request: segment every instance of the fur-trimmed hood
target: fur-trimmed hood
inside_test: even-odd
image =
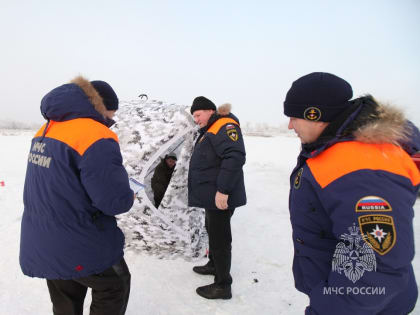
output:
[[[402,111],[394,106],[382,104],[376,101],[372,96],[369,95],[364,97],[360,98],[362,107],[360,112],[347,128],[347,132],[351,131],[355,139],[355,140],[366,143],[391,143],[397,145],[408,142],[412,134],[412,131]]]
[[[78,118],[91,118],[106,125],[109,124],[104,116],[106,108],[101,97],[90,82],[86,79],[80,76],[78,76],[69,83],[60,86],[52,90],[44,96],[41,102],[41,112],[45,119],[56,121],[65,121]]]
[[[222,116],[226,116],[230,114],[231,112],[232,105],[229,103],[225,103],[219,106],[218,105],[217,111],[218,115]]]
[[[204,132],[213,124],[219,119],[223,117],[228,117],[233,119],[239,124],[240,124],[239,120],[235,115],[231,113],[232,105],[229,103],[225,103],[219,106],[218,106],[217,110],[210,118],[206,126],[200,129],[202,133],[203,132]]]
[[[95,109],[97,111],[101,114],[104,115],[106,111],[106,106],[105,106],[102,98],[93,86],[88,80],[81,76],[77,76],[77,77],[70,81],[70,83],[73,83],[80,87],[84,92],[87,96],[90,102],[91,102]]]
[[[405,117],[402,111],[392,106],[379,103],[371,95],[366,95],[350,102],[348,109],[327,126],[315,143],[303,144],[302,148],[305,156],[310,157],[318,154],[335,143],[343,141],[354,140],[366,143],[376,144],[389,143],[400,146],[410,154],[420,150],[420,131],[409,121]]]

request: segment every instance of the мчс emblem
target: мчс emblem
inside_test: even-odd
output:
[[[342,234],[340,238],[345,242],[340,242],[336,245],[336,249],[333,256],[332,265],[332,271],[338,272],[340,275],[342,270],[347,278],[354,283],[362,277],[365,271],[376,271],[376,258],[371,246],[367,243],[363,241],[364,236],[359,233],[359,228],[354,225],[348,229],[351,234]]]
[[[385,255],[387,253],[392,249],[396,242],[396,234],[394,222],[392,217],[387,215],[363,215],[358,218],[360,228],[361,232],[364,236],[365,242],[369,243],[375,251],[381,255]]]
[[[304,111],[304,115],[303,115],[305,120],[314,121],[318,121],[321,117],[321,113],[320,109],[319,109],[315,107],[309,107]]]
[[[294,180],[294,188],[297,189],[300,187],[302,174],[303,172],[303,168],[300,168]]]
[[[236,129],[235,128],[227,130],[227,134],[231,140],[236,141],[238,140],[238,133]]]
[[[380,197],[376,196],[365,196],[358,201],[355,208],[356,212],[363,212],[370,211],[368,212],[377,211],[382,211],[380,212],[388,211],[392,211],[392,208],[390,204],[384,199]]]

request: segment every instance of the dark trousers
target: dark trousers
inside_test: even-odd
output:
[[[235,209],[220,210],[218,209],[205,209],[205,225],[209,238],[209,265],[215,267],[216,272],[215,283],[221,286],[230,286],[232,283],[232,278],[230,274],[231,264],[231,248],[232,238],[230,221]]]
[[[47,283],[53,307],[53,311],[54,315],[83,315],[83,304],[88,288],[92,288],[92,302],[90,308],[90,315],[121,315],[125,314],[130,292],[130,282],[131,276],[124,259],[101,273],[81,278],[70,280],[47,280]]]

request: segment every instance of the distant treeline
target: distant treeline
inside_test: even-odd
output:
[[[24,130],[35,130],[40,128],[42,124],[40,123],[31,123],[14,121],[10,120],[0,120],[0,129],[5,129]]]
[[[241,124],[241,128],[242,132],[246,135],[265,136],[274,136],[279,134],[288,133],[287,123],[280,124],[276,126],[270,125],[267,123],[256,123],[246,122],[243,124]],[[40,128],[42,124],[40,123],[36,123],[32,122],[32,123],[23,122],[8,120],[0,120],[0,129],[25,130],[36,130]]]
[[[256,123],[246,122],[243,124],[241,124],[241,129],[244,135],[255,136],[264,136],[268,137],[286,133],[289,132],[287,127],[287,123],[281,123],[276,126],[270,125],[267,123]]]

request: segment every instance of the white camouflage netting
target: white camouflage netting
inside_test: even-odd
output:
[[[188,260],[202,257],[208,245],[207,236],[204,226],[204,209],[188,207],[188,194],[187,183],[189,162],[197,130],[185,106],[170,104],[154,101],[132,101],[122,102],[115,119],[116,123],[112,128],[118,135],[125,168],[130,176],[147,186],[139,192],[132,208],[128,213],[118,216],[118,224],[125,234],[126,240],[126,250],[147,252],[162,258],[170,258],[181,257]],[[164,197],[158,209],[154,205],[153,193],[150,187],[150,182],[154,169],[162,157],[171,152],[176,152],[178,159],[172,178]]]

